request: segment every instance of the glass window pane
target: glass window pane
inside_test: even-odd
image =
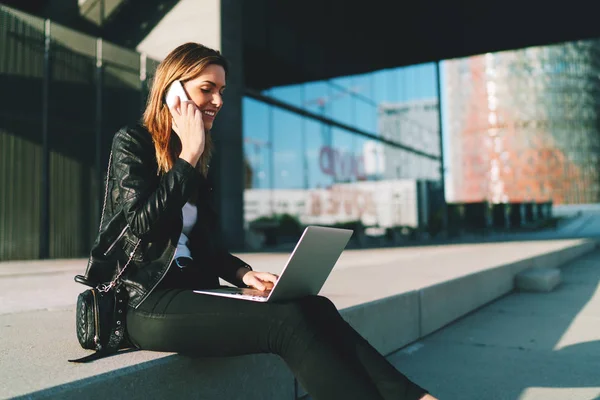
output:
[[[417,77],[416,81],[419,86],[419,90],[418,88],[420,98],[431,98],[439,96],[438,95],[436,65],[435,63],[429,63],[418,66]]]
[[[328,156],[331,145],[331,141],[326,141],[325,138],[331,135],[331,129],[324,124],[307,118],[305,121],[306,158],[308,174],[308,188],[325,188],[330,186],[333,182],[333,176],[329,165]]]
[[[354,120],[355,100],[350,89],[342,88],[335,86],[331,86],[331,95],[328,99],[330,112],[329,117],[336,121],[346,125],[353,126],[355,122]]]
[[[401,68],[396,68],[394,69],[386,70],[386,83],[385,102],[389,102],[394,103],[400,101],[400,94],[402,86],[402,75]]]
[[[378,105],[388,101],[388,88],[387,84],[388,70],[378,71],[373,73],[373,99]]]
[[[274,159],[273,172],[274,188],[281,189],[302,188],[304,185],[302,151],[303,147],[301,123],[301,119],[298,115],[279,109],[273,107],[272,111],[273,141],[273,155]]]
[[[376,105],[375,94],[375,73],[366,73],[368,74],[355,75],[353,78],[353,84],[356,89],[356,93],[360,95],[367,102]]]
[[[356,181],[363,171],[362,162],[362,153],[355,153],[355,143],[356,135],[350,133],[344,130],[333,128],[333,144],[329,162],[329,166],[334,178],[334,183],[348,182],[352,182]]]
[[[357,100],[356,103],[355,120],[356,122],[355,127],[368,133],[375,134],[378,132],[377,125],[377,106],[361,101]]]
[[[359,75],[354,77],[354,85],[356,92],[355,115],[355,126],[359,129],[373,134],[377,134],[377,103],[374,99],[375,87],[375,81],[372,74],[366,74],[364,75]]]
[[[269,143],[269,106],[261,102],[245,97],[243,100],[243,122],[244,152],[248,168],[246,180],[246,188],[268,189],[272,186],[269,180],[269,174],[271,159]]]
[[[292,85],[288,86],[276,87],[270,89],[268,92],[268,95],[277,99],[281,101],[298,107],[303,108],[303,101],[302,97],[303,85]]]
[[[330,86],[324,81],[317,81],[304,84],[305,91],[304,104],[305,109],[319,115],[325,116],[330,114],[328,110],[330,93]]]
[[[333,78],[329,81],[334,85],[331,86],[335,87],[340,90],[351,90],[353,87],[353,77],[351,76],[346,76],[342,77]]]

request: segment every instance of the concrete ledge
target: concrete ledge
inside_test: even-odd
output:
[[[561,273],[559,269],[555,268],[535,268],[533,269],[522,272],[515,277],[515,285],[518,290],[532,292],[550,292],[561,283]]]
[[[307,394],[296,382],[286,365],[279,357],[272,355],[256,355],[240,357],[194,359],[173,354],[146,352],[130,352],[99,360],[91,364],[69,364],[66,359],[86,354],[78,345],[71,329],[73,309],[50,312],[39,311],[14,315],[14,325],[24,332],[33,332],[41,326],[51,327],[42,334],[36,335],[34,339],[40,358],[21,362],[7,371],[9,376],[20,376],[21,387],[3,387],[10,379],[1,384],[0,397],[28,394],[36,398],[87,399],[99,399],[126,397],[133,399],[160,398],[180,398],[265,400],[263,399],[295,399]],[[414,291],[341,310],[343,317],[383,354],[389,354],[419,338],[418,293]],[[13,346],[1,354],[4,359],[18,359],[32,345],[16,332],[7,338]],[[70,382],[53,387],[51,382],[64,381],[68,376]],[[35,388],[51,387],[38,392]],[[28,375],[31,379],[23,380]]]
[[[26,398],[92,399],[123,398],[135,399],[176,398],[225,399],[295,399],[295,382],[294,377],[280,358],[273,355],[254,355],[241,357],[196,359],[173,354],[143,351],[125,352],[87,364],[74,364],[66,361],[89,353],[79,347],[72,327],[74,308],[65,310],[37,311],[11,315],[11,326],[4,325],[4,334],[0,343],[0,368],[2,375],[0,382],[0,398],[19,396]]]
[[[128,397],[132,399],[167,398],[294,400],[305,394],[283,362],[276,356],[264,355],[211,359],[195,359],[166,353],[132,352],[81,365],[69,364],[67,360],[87,353],[78,347],[73,328],[73,307],[59,310],[46,310],[0,315],[0,369],[4,376],[0,383],[0,397],[24,396],[28,398],[97,399]],[[383,354],[390,354],[423,337],[513,290],[517,273],[534,268],[556,268],[596,248],[596,241],[578,241],[556,251],[463,275],[444,282],[347,307],[341,310],[342,316]]]
[[[420,335],[425,336],[443,327],[461,317],[510,292],[515,288],[515,276],[524,271],[542,266],[549,268],[557,268],[595,249],[598,244],[594,241],[587,241],[556,251],[533,257],[520,261],[456,278],[449,281],[421,289],[419,293],[421,322]]]
[[[268,355],[255,355],[240,357],[213,359],[194,359],[182,356],[173,355],[168,357],[119,370],[115,373],[107,373],[42,391],[34,394],[34,398],[58,398],[66,400],[93,399],[104,400],[108,398],[118,399],[122,398],[133,399],[168,399],[172,398],[209,399],[246,399],[253,400],[276,399],[295,399],[295,381],[284,362],[276,356]]]
[[[502,266],[490,270],[486,270],[422,289],[419,294],[421,309],[421,315],[420,336],[426,336],[472,311],[504,295],[512,290],[514,277],[510,266]]]
[[[401,348],[407,344],[419,339],[419,303],[418,292],[413,291],[391,297],[351,307],[341,310],[342,316],[374,346],[381,354],[389,354]]]

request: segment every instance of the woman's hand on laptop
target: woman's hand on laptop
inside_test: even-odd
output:
[[[266,272],[250,271],[244,275],[242,279],[243,283],[258,290],[263,291],[272,289],[274,285],[278,278],[278,276],[274,274]]]

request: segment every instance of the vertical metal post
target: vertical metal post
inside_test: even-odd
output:
[[[100,213],[102,190],[103,175],[102,164],[102,104],[103,98],[102,94],[103,78],[103,74],[102,47],[103,43],[101,38],[97,38],[96,43],[96,94],[95,125],[95,185],[97,189],[95,193],[94,215],[95,219],[93,226],[98,226],[100,222]]]
[[[99,23],[101,34],[103,35],[104,31],[104,27],[105,7],[105,0],[100,0],[99,5],[100,10],[99,11],[100,16],[99,17]]]
[[[143,114],[147,97],[147,55],[144,53],[140,53],[140,73],[139,77],[141,86],[140,95],[141,93],[140,104],[140,110]]]
[[[40,250],[39,255],[40,259],[44,259],[49,258],[50,254],[50,160],[49,137],[49,88],[51,77],[51,21],[46,18],[44,28],[44,60],[42,90],[42,147],[41,198],[40,244]]]
[[[306,130],[306,117],[301,116],[302,120],[301,121],[301,136],[302,144],[301,142],[302,152],[303,174],[303,187],[305,190],[309,189],[309,175],[307,155]],[[303,83],[301,90],[301,104],[304,105],[306,100],[305,95],[305,86]]]
[[[440,169],[441,181],[442,203],[442,234],[448,235],[448,208],[446,200],[445,185],[445,172],[444,157],[443,134],[442,100],[441,83],[441,76],[440,65],[441,61],[436,61],[436,68],[437,91],[438,99],[438,114],[439,132],[440,154]]]
[[[273,119],[273,106],[269,104],[269,122],[268,127],[269,131],[268,133],[269,137],[267,146],[266,147],[269,151],[270,156],[269,159],[269,169],[270,197],[270,212],[271,216],[275,216],[274,209],[274,193],[275,187],[274,172],[275,174],[274,165],[274,158],[275,154],[274,147],[274,135],[273,128],[274,124]]]

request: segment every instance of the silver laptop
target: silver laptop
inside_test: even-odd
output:
[[[293,299],[309,295],[317,295],[321,289],[348,242],[353,232],[353,230],[313,226],[307,226],[289,258],[279,278],[271,290],[263,291],[250,288],[222,287],[217,289],[195,290],[196,293],[228,297],[261,302],[272,302]]]

